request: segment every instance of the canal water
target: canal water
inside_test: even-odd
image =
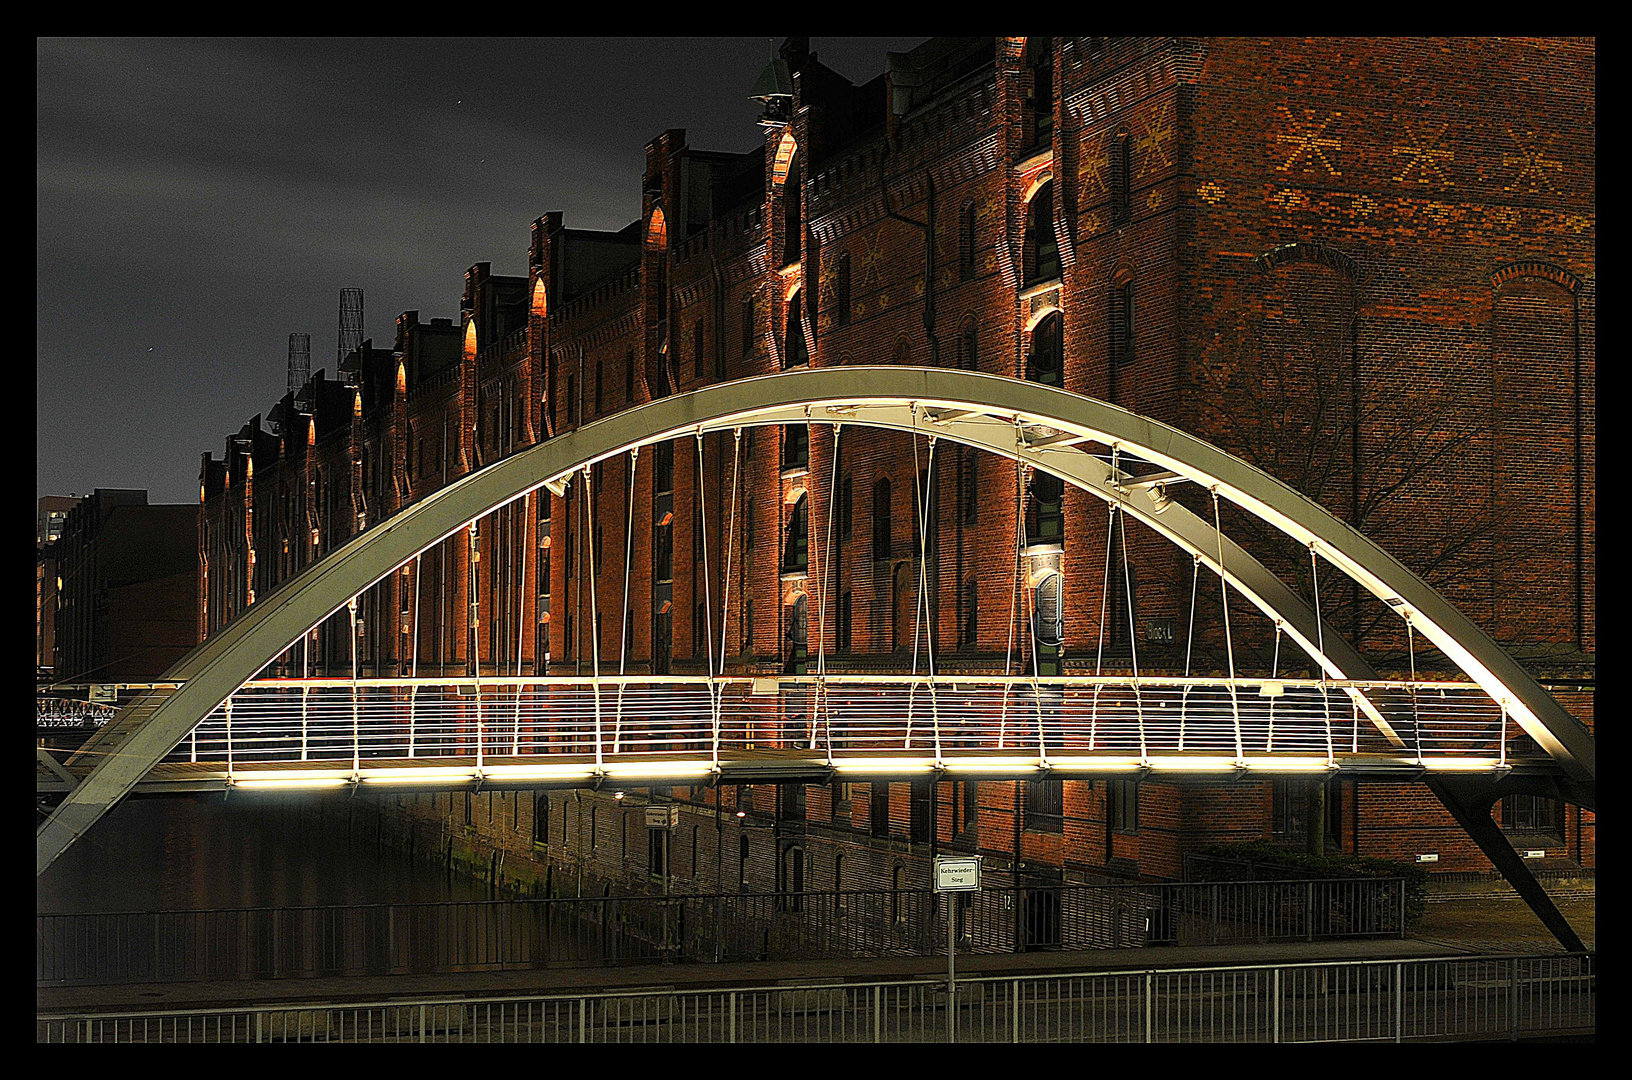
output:
[[[431,902],[489,899],[487,886],[453,876],[440,867],[374,843],[372,832],[349,839],[343,812],[320,818],[293,795],[257,795],[127,798],[37,878],[37,914]]]

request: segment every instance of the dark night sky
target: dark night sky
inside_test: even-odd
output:
[[[766,37],[725,39],[371,40],[42,40],[37,43],[37,369],[38,373],[37,494],[86,493],[96,487],[147,487],[153,502],[194,502],[200,452],[221,453],[225,437],[284,393],[288,334],[311,333],[313,370],[336,368],[338,293],[346,285],[366,290],[366,335],[389,347],[398,312],[456,318],[464,269],[488,260],[497,274],[525,274],[529,222],[546,211],[562,210],[568,227],[618,229],[638,217],[644,145],[666,128],[685,128],[694,148],[742,152],[758,143],[757,105],[745,96],[771,53]],[[885,50],[905,51],[924,38],[813,38],[819,59],[859,84],[883,71]]]

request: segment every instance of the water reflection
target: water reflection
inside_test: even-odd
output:
[[[399,851],[384,849],[374,841],[373,816],[359,812],[352,828],[348,828],[346,808],[336,804],[322,821],[296,795],[239,793],[226,800],[221,797],[128,798],[71,847],[37,881],[37,913],[53,913],[418,902],[488,899],[487,886],[449,876],[443,869]]]

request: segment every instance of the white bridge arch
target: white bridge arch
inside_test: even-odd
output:
[[[1100,401],[1030,382],[957,370],[882,366],[798,370],[717,385],[657,400],[590,423],[522,451],[454,482],[303,569],[185,657],[166,677],[176,688],[148,695],[127,708],[101,748],[106,756],[72,788],[36,834],[38,873],[138,783],[207,716],[307,633],[363,591],[471,522],[545,485],[558,492],[576,471],[650,443],[739,427],[806,423],[856,425],[930,435],[995,453],[1059,477],[1122,509],[1217,571],[1317,660],[1329,680],[1350,682],[1376,675],[1341,635],[1319,626],[1313,611],[1277,577],[1206,522],[1166,496],[1161,483],[1195,483],[1262,520],[1321,557],[1402,614],[1412,628],[1452,661],[1547,753],[1564,779],[1591,788],[1595,768],[1592,736],[1496,644],[1413,573],[1352,528],[1268,474],[1183,431]],[[1157,477],[1130,478],[1084,448],[1087,443],[1114,446],[1165,471]],[[1341,687],[1386,737],[1399,741],[1359,686]]]

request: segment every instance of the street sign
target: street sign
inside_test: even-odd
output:
[[[937,856],[934,863],[934,891],[977,891],[980,887],[981,856]]]
[[[667,806],[647,806],[644,811],[645,827],[659,829],[670,829],[678,827],[679,819],[679,805],[672,804]]]

